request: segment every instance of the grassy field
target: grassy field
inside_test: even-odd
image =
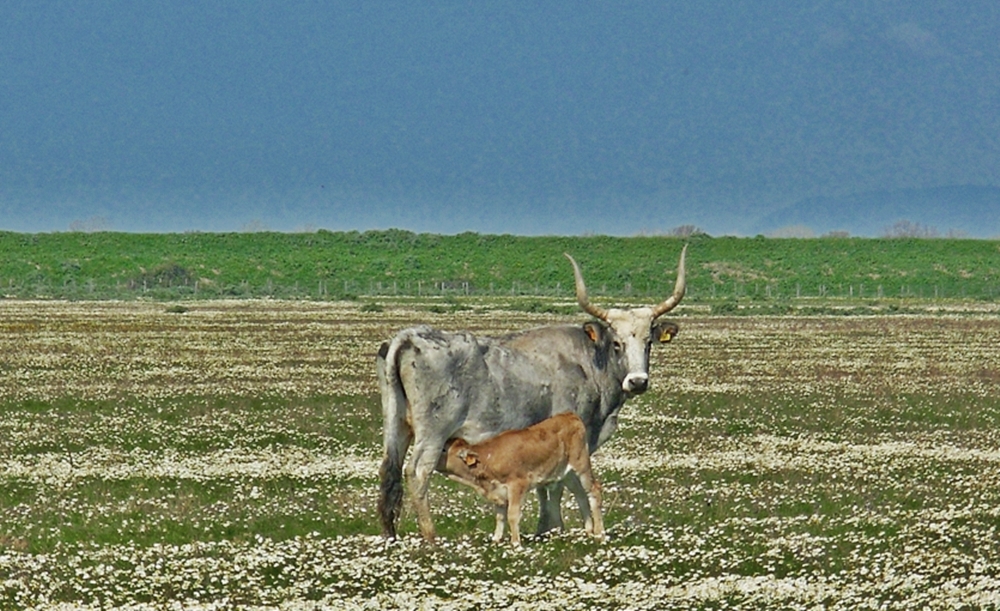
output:
[[[386,296],[469,295],[492,296],[517,295],[572,296],[572,273],[562,253],[570,252],[581,264],[593,295],[658,296],[671,287],[682,243],[689,241],[688,302],[730,300],[766,302],[783,307],[800,298],[835,297],[867,300],[900,298],[997,300],[1000,296],[1000,241],[937,239],[858,239],[850,238],[774,239],[695,236],[687,240],[665,237],[530,237],[465,234],[447,236],[390,230],[370,232],[129,234],[123,233],[72,233],[20,234],[0,231],[0,294],[18,298],[111,299],[202,299],[262,297],[324,300],[373,295]]]
[[[376,309],[356,302],[198,301],[177,309],[151,302],[0,301],[0,609],[330,608],[407,609],[999,608],[1000,597],[1000,306],[957,302],[893,316],[713,316],[700,306],[683,304],[675,312],[682,334],[669,346],[653,348],[653,390],[625,405],[619,433],[595,455],[595,471],[603,483],[609,540],[601,545],[583,536],[575,508],[566,507],[570,531],[544,540],[528,540],[524,552],[491,544],[492,510],[470,492],[438,476],[432,486],[432,504],[442,543],[433,548],[418,541],[412,515],[404,515],[401,540],[390,544],[379,538],[375,512],[381,421],[372,360],[380,342],[415,321],[494,334],[539,324],[585,320],[562,302],[546,302],[534,312],[510,308],[505,300],[479,300],[444,309],[439,301],[384,302]],[[526,530],[533,530],[534,500],[526,513]]]

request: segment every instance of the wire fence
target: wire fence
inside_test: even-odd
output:
[[[1000,293],[1000,285],[964,286],[937,284],[895,284],[873,283],[823,284],[811,286],[737,282],[702,284],[688,281],[685,298],[694,300],[745,299],[766,299],[773,300],[815,298],[874,299],[899,298],[940,299],[995,299]],[[550,285],[515,282],[505,285],[494,283],[482,287],[465,282],[391,283],[372,280],[369,284],[345,282],[344,293],[372,296],[504,296],[574,297],[576,288],[562,284]],[[588,288],[588,294],[612,297],[664,297],[671,292],[672,286],[635,286],[631,282],[615,286],[604,284]]]
[[[326,278],[307,283],[303,282],[279,283],[270,278],[262,282],[248,280],[226,283],[191,280],[155,282],[135,281],[100,282],[93,279],[68,279],[58,283],[46,281],[20,282],[9,279],[1,294],[7,298],[42,298],[91,300],[148,298],[159,299],[262,298],[331,300],[344,299],[405,297],[540,297],[573,299],[576,291],[572,284],[548,284],[514,281],[508,283],[492,282],[481,284],[465,281],[416,280],[412,281],[392,281],[350,278],[346,279]],[[729,281],[722,282],[689,280],[685,297],[687,301],[828,299],[927,299],[934,300],[969,299],[993,301],[1000,298],[1000,283],[951,283],[875,282],[806,284],[801,282],[776,283]],[[672,292],[672,284],[623,282],[618,284],[600,283],[587,287],[591,297],[657,300]]]

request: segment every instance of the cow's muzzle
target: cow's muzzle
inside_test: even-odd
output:
[[[648,389],[649,383],[649,379],[648,374],[642,373],[634,373],[626,376],[622,383],[622,387],[625,392],[633,394],[639,394],[644,392]]]

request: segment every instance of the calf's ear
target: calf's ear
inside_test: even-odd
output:
[[[464,462],[468,467],[475,467],[478,463],[478,455],[476,452],[466,449],[464,449],[458,452],[458,458]]]
[[[677,324],[669,321],[662,321],[654,325],[652,336],[657,339],[661,343],[668,343],[678,334],[679,328]]]

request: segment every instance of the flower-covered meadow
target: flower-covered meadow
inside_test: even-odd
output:
[[[154,302],[79,303],[0,301],[0,608],[7,609],[344,609],[980,608],[1000,608],[1000,318],[994,309],[957,309],[905,316],[709,317],[682,306],[677,312],[681,333],[673,343],[653,348],[653,390],[625,404],[618,434],[595,455],[595,469],[603,484],[609,540],[599,544],[584,536],[573,504],[566,502],[567,532],[528,542],[523,552],[491,544],[492,510],[471,493],[439,476],[432,485],[432,507],[441,538],[435,547],[420,542],[411,516],[405,514],[398,542],[380,538],[375,514],[381,423],[373,360],[380,342],[415,321],[494,334],[550,322],[582,322],[583,315],[529,314],[484,301],[456,311],[414,303],[362,309],[359,304],[258,301],[200,302],[175,311]],[[536,507],[526,510],[529,531]]]

